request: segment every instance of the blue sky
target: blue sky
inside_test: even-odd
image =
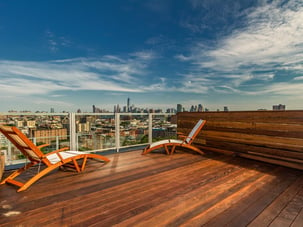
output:
[[[17,110],[50,110],[51,106],[57,111],[75,111],[79,108],[83,111],[92,111],[92,104],[112,111],[115,104],[126,105],[126,101],[129,96],[132,104],[141,107],[166,108],[175,107],[179,103],[188,108],[192,105],[201,104],[211,110],[223,109],[226,105],[231,110],[255,110],[260,108],[271,109],[274,104],[285,104],[288,109],[303,109],[303,0],[280,1],[248,0],[106,0],[0,0],[0,111]]]

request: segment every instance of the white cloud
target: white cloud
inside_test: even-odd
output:
[[[133,59],[128,59],[124,60],[108,56],[100,59],[88,59],[82,58],[43,62],[1,61],[0,62],[0,79],[1,95],[10,93],[13,94],[22,94],[26,95],[35,94],[46,94],[59,91],[80,90],[99,90],[108,91],[131,92],[139,92],[137,81],[139,81],[139,77],[145,74],[144,67],[146,57],[139,56]]]
[[[42,81],[34,82],[29,80],[23,79],[13,78],[15,79],[9,79],[5,78],[7,79],[2,79],[0,83],[0,95],[5,95],[9,94],[14,95],[29,95],[42,94],[46,94],[52,91],[61,90],[65,90],[68,88],[48,81]]]
[[[299,99],[303,98],[303,83],[298,83],[294,84],[290,83],[278,83],[268,86],[264,92],[268,93],[272,93],[281,95],[294,96],[298,98]]]
[[[192,56],[186,56],[182,54],[179,54],[175,56],[175,58],[181,61],[185,61],[184,62],[188,61],[192,61],[193,60]]]
[[[299,77],[295,77],[294,80],[303,80],[303,76],[297,76]]]
[[[303,34],[303,2],[300,0],[286,1],[273,1],[269,3],[266,1],[261,1],[259,6],[247,11],[238,13],[246,14],[245,24],[243,24],[229,34],[218,39],[216,45],[213,47],[202,41],[194,43],[191,48],[191,54],[187,56],[180,54],[174,57],[183,62],[189,62],[193,64],[191,69],[193,77],[185,76],[185,82],[189,77],[192,82],[196,78],[201,78],[209,80],[205,85],[208,86],[208,90],[213,90],[218,93],[243,94],[268,94],[272,93],[282,95],[298,95],[301,90],[300,85],[292,83],[303,79],[300,77],[293,78],[293,71],[302,72]],[[199,1],[191,0],[192,6],[196,8],[202,7]],[[207,89],[201,89],[201,94]],[[283,73],[277,72],[280,70],[285,72]],[[199,89],[199,85],[197,85],[197,90]],[[285,73],[286,69],[289,73]],[[281,84],[281,80],[285,82]]]
[[[137,59],[146,60],[152,60],[156,58],[156,54],[152,51],[140,51],[136,52],[129,55],[136,57]]]
[[[302,53],[303,49],[303,22],[303,3],[299,4],[298,2],[292,1],[285,5],[281,6],[279,5],[280,1],[274,1],[273,3],[258,8],[247,16],[248,20],[247,26],[242,29],[236,30],[228,37],[220,41],[216,49],[206,52],[206,54],[211,60],[204,62],[205,61],[198,62],[204,67],[216,67],[223,71],[229,71],[237,69],[244,66],[258,65],[264,67],[271,67],[273,63],[285,64],[285,62],[295,61],[297,59],[297,55]],[[201,56],[205,57],[204,49],[197,53],[197,57]]]

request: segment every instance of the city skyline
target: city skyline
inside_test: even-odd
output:
[[[158,109],[176,108],[179,103],[188,110],[194,105],[200,104],[212,111],[226,107],[230,110],[251,110],[266,109],[271,110],[273,105],[286,104],[288,109],[303,109],[303,2],[299,0],[246,0],[218,0],[210,1],[188,0],[181,1],[167,0],[125,0],[103,1],[92,0],[88,2],[76,0],[49,1],[45,2],[35,0],[23,1],[13,1],[5,0],[0,2],[0,112],[11,110],[39,110],[48,111],[52,108],[58,112],[64,111],[75,112],[80,109],[84,112],[91,112],[93,105],[103,109],[112,110],[114,105],[125,105],[125,101],[129,96],[138,107]]]
[[[201,103],[192,105],[187,108],[179,103],[174,107],[154,108],[148,107],[144,107],[136,106],[135,103],[131,103],[131,99],[128,97],[125,104],[126,105],[114,104],[111,109],[102,108],[102,106],[97,106],[93,104],[91,107],[91,111],[83,111],[79,108],[74,112],[81,113],[137,113],[167,113],[190,112],[210,112],[208,111],[215,112],[222,111],[226,112],[235,110],[230,110],[228,106],[224,106],[221,108],[214,109],[210,109],[206,106],[203,106]],[[23,110],[20,111],[16,110],[9,110],[5,112],[18,112],[22,113],[29,112],[35,112],[56,113],[54,107],[50,107],[50,111],[44,110],[35,110],[37,111]],[[256,109],[257,111],[264,110],[262,111],[273,110],[286,110],[286,105],[280,104],[274,104],[271,109],[260,108]],[[63,110],[62,112],[71,112]]]
[[[83,111],[79,108],[74,112],[86,114],[87,113],[171,113],[175,114],[179,112],[215,112],[222,111],[226,112],[233,111],[238,111],[236,110],[230,110],[228,106],[224,106],[215,110],[214,109],[210,109],[205,106],[201,104],[192,105],[187,109],[181,104],[179,104],[175,107],[163,109],[159,108],[139,107],[134,104],[130,105],[130,98],[127,99],[127,104],[123,106],[118,105],[113,105],[112,110],[99,107],[92,105],[92,111]],[[51,106],[50,111],[44,110],[37,110],[33,111],[29,110],[9,110],[4,112],[0,112],[1,114],[8,113],[37,113],[67,113],[71,111],[57,111]],[[283,111],[287,110],[286,105],[280,104],[273,104],[272,109],[268,109],[260,108],[253,111],[258,111],[283,110]],[[249,110],[252,111],[254,110]]]

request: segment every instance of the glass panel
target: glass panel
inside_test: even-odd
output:
[[[78,144],[78,151],[98,150],[99,151],[104,149],[115,148],[115,116],[113,115],[82,114],[81,114],[76,114],[76,128]]]
[[[136,145],[148,143],[148,115],[144,114],[145,115],[127,115],[121,114],[120,119],[120,146],[122,147]]]
[[[176,115],[169,116],[167,115],[153,115],[152,122],[152,138],[153,142],[165,139],[176,139],[177,137],[177,120]]]

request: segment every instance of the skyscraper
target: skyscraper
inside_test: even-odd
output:
[[[181,104],[177,104],[177,113],[180,112],[182,112],[182,105]]]
[[[127,112],[130,112],[130,98],[128,98],[127,101]]]
[[[199,104],[198,107],[198,112],[203,112],[203,108],[202,104]]]
[[[273,110],[285,110],[286,108],[286,106],[281,104],[277,105],[273,105]]]

